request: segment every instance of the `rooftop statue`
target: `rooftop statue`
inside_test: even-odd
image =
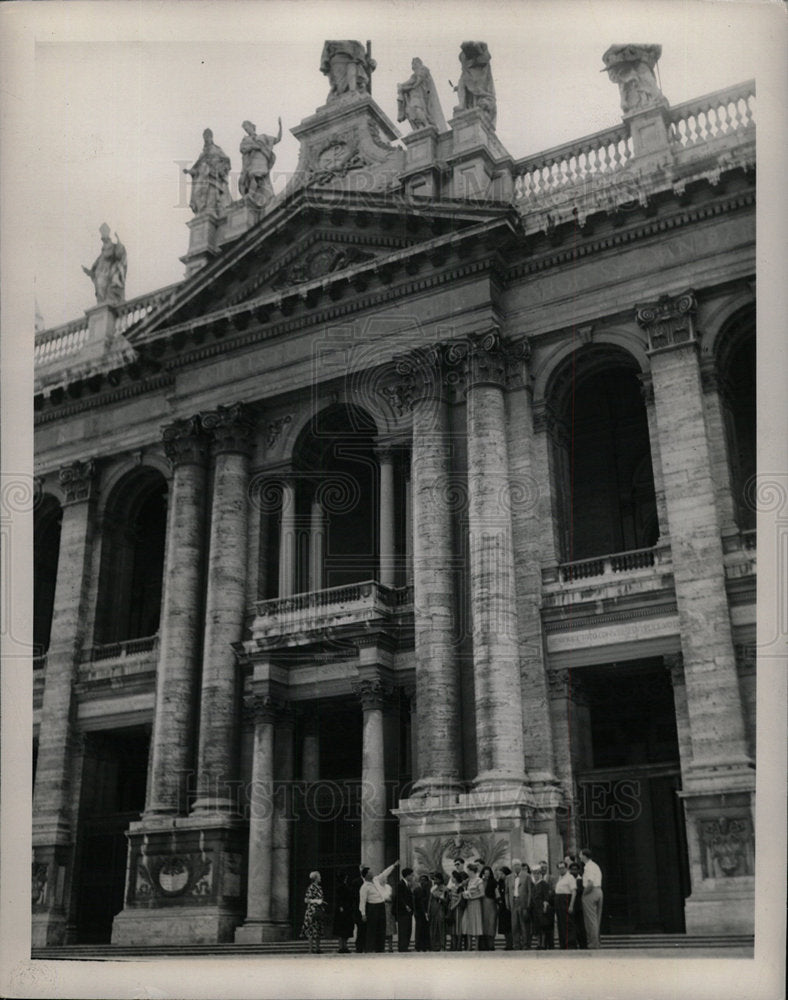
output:
[[[371,75],[376,67],[376,62],[371,56],[371,43],[367,42],[366,49],[360,42],[351,40],[326,40],[321,55],[320,71],[329,77],[330,89],[327,99],[328,104],[346,95],[358,93],[371,93]]]
[[[654,72],[654,68],[661,55],[661,45],[624,44],[610,46],[603,56],[603,61],[610,80],[619,86],[622,110],[625,114],[651,107],[668,103],[659,87]]]
[[[274,194],[270,176],[270,172],[276,160],[273,148],[282,139],[282,121],[279,117],[277,136],[257,135],[255,124],[247,120],[241,124],[247,134],[241,142],[240,149],[242,156],[242,170],[239,180],[239,193],[258,208],[263,208],[273,199]]]
[[[462,68],[460,79],[455,89],[458,95],[459,109],[464,110],[478,107],[494,130],[496,123],[497,109],[494,85],[490,65],[491,57],[486,42],[462,42],[459,58]]]
[[[102,250],[91,268],[83,266],[83,270],[91,279],[94,285],[97,304],[102,305],[106,304],[117,305],[125,302],[125,281],[127,270],[127,257],[126,250],[115,232],[116,242],[111,241],[109,228],[105,222],[100,228],[102,243]]]
[[[435,86],[429,68],[425,66],[419,57],[412,59],[412,74],[410,78],[397,86],[398,123],[407,120],[414,130],[433,125],[440,133],[446,131],[447,127]]]
[[[202,152],[192,167],[183,171],[192,176],[192,189],[190,207],[195,214],[210,213],[221,215],[231,200],[228,183],[228,176],[231,166],[231,161],[219,146],[214,143],[212,129],[205,129],[203,133],[204,145]]]

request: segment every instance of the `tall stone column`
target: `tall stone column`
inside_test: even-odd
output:
[[[250,798],[247,895],[247,914],[244,924],[236,930],[235,941],[241,943],[251,943],[282,938],[284,929],[275,916],[275,880],[281,884],[281,872],[277,878],[274,862],[275,828],[275,724],[283,706],[266,694],[255,694],[248,705],[254,715],[255,723],[252,771],[252,794]]]
[[[361,855],[363,863],[370,866],[375,871],[381,871],[385,866],[386,777],[383,710],[392,693],[391,689],[378,680],[364,679],[354,686],[361,703],[363,714],[361,825]]]
[[[655,501],[656,505],[660,540],[667,541],[669,533],[662,460],[654,397],[653,383],[650,373],[644,373],[639,377],[641,385],[641,392],[645,405],[649,435],[651,460],[655,491]]]
[[[391,587],[395,585],[394,503],[394,453],[390,447],[382,446],[377,451],[380,472],[379,487],[380,494],[379,505],[379,563],[378,580],[383,586]]]
[[[404,582],[406,586],[413,586],[413,503],[412,496],[411,465],[409,461],[404,470],[404,505],[405,509],[404,528],[405,576]]]
[[[289,805],[292,801],[294,772],[294,734],[295,720],[293,710],[284,705],[276,720],[274,756],[275,769],[272,868],[272,902],[271,917],[282,926],[284,937],[290,914],[291,822],[289,818]]]
[[[186,813],[187,778],[193,761],[193,734],[200,645],[208,444],[197,416],[165,426],[163,433],[165,451],[173,469],[167,526],[164,589],[161,618],[156,695],[145,817]]]
[[[279,588],[278,597],[283,598],[291,596],[295,591],[296,547],[296,514],[295,483],[291,477],[287,476],[282,481],[282,501],[280,523],[279,563]]]
[[[692,891],[684,909],[688,934],[723,929],[750,933],[754,925],[753,899],[754,889],[752,806],[755,773],[747,748],[725,582],[721,533],[705,419],[694,317],[696,306],[693,293],[664,297],[637,310],[637,320],[647,330],[679,617],[689,733],[682,734],[682,752],[691,751],[691,760],[686,768],[682,759],[682,794],[686,817]]]
[[[315,591],[323,589],[325,550],[325,519],[323,507],[320,499],[317,495],[312,501],[310,516],[309,539],[309,591]]]
[[[512,533],[512,502],[509,478],[504,390],[507,358],[498,332],[494,331],[472,339],[468,349],[467,365],[468,511],[475,703],[477,716],[477,788],[523,784],[524,778],[523,727]]]
[[[83,642],[95,528],[96,476],[95,462],[91,460],[75,462],[59,471],[59,479],[65,495],[52,619],[51,638],[47,656],[33,806],[33,883],[38,889],[33,899],[32,942],[34,947],[64,943],[66,930],[65,901],[68,897],[73,864],[73,837],[72,750],[76,734],[74,730],[75,704],[74,689]]]
[[[410,354],[399,362],[398,369],[402,379],[402,390],[411,403],[413,413],[411,468],[413,527],[412,531],[416,674],[416,686],[420,717],[426,723],[419,726],[418,749],[420,777],[413,789],[414,796],[454,794],[461,788],[460,711],[460,682],[457,658],[458,643],[454,583],[455,551],[449,498],[453,489],[448,401],[444,382],[446,374],[445,356],[440,346]]]
[[[245,602],[246,550],[248,510],[249,459],[253,442],[254,423],[242,403],[202,415],[202,427],[212,435],[215,459],[203,654],[200,731],[198,753],[197,798],[193,807],[195,812],[234,812],[238,808],[228,786],[236,777],[236,753],[238,714],[238,691],[237,670],[233,644],[241,640]]]

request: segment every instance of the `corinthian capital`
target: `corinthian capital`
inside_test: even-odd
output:
[[[85,461],[78,460],[59,470],[58,476],[60,484],[64,491],[66,505],[90,500],[95,496],[96,488],[96,468],[93,458]]]
[[[697,303],[693,291],[689,290],[677,296],[663,295],[656,301],[637,307],[636,312],[637,323],[647,332],[649,343],[649,353],[666,350],[697,343],[697,337],[694,321],[694,317],[697,310]]]
[[[203,430],[212,436],[216,453],[238,452],[250,455],[254,445],[255,421],[248,407],[242,403],[236,403],[230,406],[220,406],[214,411],[201,414],[200,417]]]
[[[208,448],[208,442],[202,431],[199,417],[195,416],[178,420],[162,428],[162,436],[165,454],[173,467],[186,464],[202,464],[207,460]]]

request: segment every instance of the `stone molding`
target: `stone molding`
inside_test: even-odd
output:
[[[252,412],[246,404],[238,402],[229,406],[220,405],[216,410],[200,414],[200,420],[203,430],[211,435],[215,454],[238,453],[250,455],[253,449],[256,426]]]
[[[648,354],[697,344],[699,340],[694,321],[697,310],[697,302],[693,290],[688,290],[676,296],[664,295],[655,301],[636,308],[636,321],[646,331],[648,338]]]
[[[196,415],[188,418],[177,420],[162,429],[162,438],[166,456],[173,468],[187,464],[204,465],[207,461],[209,443],[202,430],[200,417]]]
[[[97,472],[95,460],[91,458],[85,461],[77,460],[59,470],[58,475],[59,482],[64,492],[64,501],[62,505],[66,506],[95,499],[97,492]]]

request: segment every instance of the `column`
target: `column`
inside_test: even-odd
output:
[[[325,523],[323,507],[319,497],[315,496],[312,501],[310,515],[309,538],[309,591],[317,591],[323,589],[325,548]]]
[[[697,341],[693,318],[696,307],[694,296],[689,293],[674,298],[666,297],[637,311],[637,320],[647,331],[677,599],[682,636],[682,644],[693,751],[693,769],[720,775],[720,768],[746,772],[750,762],[747,755],[725,583],[720,525],[716,504],[704,414]]]
[[[215,456],[202,672],[200,731],[199,737],[196,812],[235,812],[237,805],[226,784],[236,779],[237,669],[233,646],[242,636],[245,600],[246,552],[248,509],[249,458],[253,442],[254,425],[248,411],[241,403],[202,415],[202,427],[212,435]]]
[[[277,717],[275,731],[274,762],[275,768],[272,867],[272,900],[271,915],[273,920],[287,925],[290,915],[291,826],[289,805],[292,801],[294,772],[294,713],[285,705]]]
[[[504,394],[506,359],[500,335],[494,331],[472,339],[467,351],[468,512],[475,699],[477,734],[477,786],[516,785],[524,781],[523,725],[514,577],[514,562]]]
[[[282,480],[282,500],[280,524],[279,563],[279,590],[278,595],[281,599],[293,595],[295,588],[296,547],[296,514],[295,485],[292,477],[287,477]]]
[[[74,689],[82,647],[95,528],[96,482],[95,462],[77,461],[59,471],[59,479],[65,495],[52,619],[51,638],[47,659],[33,803],[33,878],[38,890],[33,902],[32,946],[64,943],[66,926],[65,901],[71,876],[73,836],[75,832],[72,828],[73,800],[71,781],[75,707]]]
[[[411,470],[413,527],[412,532],[416,675],[417,696],[421,718],[430,722],[419,727],[418,750],[420,777],[413,790],[414,795],[454,794],[461,789],[460,710],[460,681],[456,654],[458,642],[454,585],[455,553],[449,496],[453,487],[448,403],[444,384],[445,358],[441,348],[436,347],[414,353],[401,361],[399,367],[413,411]]]
[[[411,464],[409,460],[405,465],[404,472],[404,497],[405,517],[404,522],[405,586],[413,586],[413,510],[411,472]]]
[[[278,705],[270,696],[257,694],[247,703],[255,718],[252,772],[252,793],[250,797],[247,894],[247,914],[243,927],[236,929],[235,942],[249,942],[266,940],[266,927],[272,916],[272,889],[274,813],[274,725]]]
[[[318,833],[317,820],[307,814],[301,803],[301,799],[305,802],[311,801],[308,787],[320,780],[320,759],[319,720],[315,710],[309,710],[303,717],[301,756],[301,780],[303,784],[303,795],[300,800],[299,804],[303,817],[301,828],[301,847],[310,867],[314,865],[318,850]]]
[[[648,426],[652,467],[659,532],[660,541],[668,541],[668,521],[661,453],[654,398],[653,382],[649,372],[640,375],[641,391],[645,405]]]
[[[509,390],[506,395],[507,447],[510,473],[511,505],[514,558],[514,577],[518,635],[523,725],[523,748],[530,781],[555,782],[553,737],[548,700],[540,607],[542,583],[541,565],[553,556],[553,547],[542,540],[551,536],[550,519],[543,520],[539,504],[540,495],[546,494],[549,501],[552,484],[549,478],[538,478],[534,457],[533,420],[527,384],[527,348],[523,343],[518,348],[509,370]]]
[[[385,868],[385,823],[387,807],[383,708],[386,701],[391,697],[392,689],[377,679],[364,679],[353,687],[361,703],[363,712],[362,779],[361,806],[362,810],[361,849],[362,862],[378,872]]]
[[[151,758],[145,815],[185,813],[186,809],[186,781],[192,765],[196,685],[199,674],[200,630],[202,591],[204,523],[205,519],[208,443],[197,416],[168,425],[163,432],[164,448],[173,469],[167,524],[164,589],[161,615],[156,698],[151,746]]]
[[[394,455],[391,448],[381,447],[377,452],[380,473],[379,488],[379,563],[378,582],[387,587],[394,587],[395,583],[394,507]]]

